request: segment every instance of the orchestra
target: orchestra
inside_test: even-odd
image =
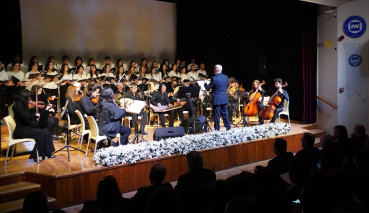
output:
[[[283,108],[284,101],[289,99],[287,91],[281,88],[285,86],[280,78],[274,79],[274,86],[272,90],[265,91],[262,87],[265,83],[253,79],[251,91],[245,91],[239,81],[232,77],[225,77],[227,86],[220,104],[219,98],[214,101],[214,94],[218,88],[214,85],[213,78],[209,77],[205,68],[205,63],[200,63],[198,67],[193,60],[187,67],[184,61],[178,59],[172,66],[166,58],[160,66],[156,61],[152,62],[150,69],[146,58],[141,59],[139,67],[133,59],[126,70],[122,59],[118,59],[113,69],[110,57],[105,57],[102,68],[98,69],[95,59],[89,58],[86,68],[83,64],[83,59],[79,56],[75,58],[74,66],[70,69],[69,56],[63,56],[62,63],[57,65],[54,57],[50,57],[46,63],[43,71],[36,56],[32,56],[26,74],[21,70],[19,61],[13,62],[9,71],[5,70],[4,64],[0,61],[0,88],[3,94],[2,98],[1,115],[7,115],[3,106],[10,106],[15,102],[13,109],[18,129],[15,133],[16,137],[25,137],[19,129],[27,129],[27,134],[34,130],[45,136],[41,139],[33,135],[40,144],[37,149],[42,157],[52,157],[53,148],[52,140],[57,138],[61,133],[58,119],[66,120],[66,116],[59,118],[58,111],[68,102],[66,107],[70,125],[80,124],[80,119],[74,111],[79,110],[81,114],[94,117],[99,126],[100,133],[106,135],[110,142],[119,132],[121,136],[118,143],[111,142],[115,146],[128,144],[131,132],[130,128],[122,125],[122,117],[131,116],[135,134],[147,135],[146,123],[156,122],[160,123],[161,127],[167,127],[165,113],[169,114],[169,127],[173,127],[178,114],[178,125],[183,125],[185,118],[183,111],[188,111],[189,119],[193,116],[204,116],[212,120],[216,116],[227,115],[227,119],[222,118],[226,129],[230,129],[236,116],[255,116],[259,118],[259,124],[263,124],[266,119],[273,123]],[[208,82],[200,91],[199,97],[191,104],[185,100],[178,97],[179,87],[185,87],[200,86],[200,82]],[[145,102],[144,107],[136,113],[129,111],[125,105],[124,99]],[[29,102],[34,102],[36,97],[43,108],[37,113],[34,104],[24,104]],[[272,98],[266,105],[263,100],[268,96]],[[35,159],[35,151],[30,155],[37,163],[40,159]],[[158,113],[159,120],[155,121],[155,116],[150,116],[154,113]],[[85,129],[89,129],[87,119],[85,119]],[[216,111],[219,104],[222,115]],[[219,131],[219,124],[214,123]],[[155,110],[164,108],[161,112]],[[115,130],[109,129],[109,124]],[[240,103],[244,106],[241,110]],[[229,125],[225,123],[229,120]],[[23,113],[26,117],[22,117]]]

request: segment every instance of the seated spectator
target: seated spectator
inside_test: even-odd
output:
[[[96,196],[97,200],[93,201],[86,201],[84,204],[82,211],[87,211],[87,209],[98,209],[102,211],[103,212],[118,212],[129,209],[131,207],[129,204],[129,200],[124,198],[123,197],[121,192],[120,192],[118,184],[116,180],[113,176],[107,176],[100,180],[100,181],[98,185]]]
[[[173,190],[166,188],[161,188],[157,189],[150,197],[147,204],[146,213],[181,213],[183,212],[175,194]]]
[[[254,213],[259,212],[255,206],[252,201],[251,201],[245,197],[234,197],[234,198],[230,200],[226,206],[224,213],[245,213],[243,212]]]
[[[150,186],[142,187],[137,190],[137,192],[131,199],[136,205],[136,206],[142,213],[145,208],[149,198],[157,189],[162,188],[167,188],[172,190],[173,188],[171,184],[169,183],[164,183],[163,185],[163,181],[166,175],[166,169],[163,165],[159,164],[156,164],[151,167],[149,178],[151,184]]]
[[[48,203],[47,198],[44,192],[40,190],[39,191],[35,191],[28,194],[24,200],[22,212],[25,213],[35,213],[33,212],[42,213],[48,213]]]
[[[342,125],[338,125],[334,127],[334,131],[335,147],[338,152],[342,155],[347,158],[351,157],[353,154],[353,148],[349,138],[348,137],[348,133],[346,127]]]
[[[273,167],[278,169],[283,173],[287,172],[289,170],[290,164],[294,157],[292,153],[290,152],[286,152],[287,146],[287,141],[281,138],[277,138],[274,142],[273,148],[274,154],[275,152],[276,157],[272,159],[268,162],[268,167]]]
[[[360,149],[364,148],[364,144],[365,140],[368,136],[366,133],[366,130],[364,125],[362,124],[356,124],[353,129],[353,131],[351,135],[351,139],[353,146],[354,150],[356,151]]]
[[[177,184],[174,189],[176,192],[181,193],[188,192],[194,189],[199,186],[208,184],[215,180],[216,178],[215,172],[207,169],[204,169],[203,166],[204,165],[203,160],[199,152],[195,151],[193,151],[187,154],[187,163],[189,171],[185,174],[181,175],[178,180]]]
[[[334,149],[334,139],[332,135],[328,134],[323,134],[320,139],[320,145],[323,151],[324,150],[330,150]]]
[[[303,137],[301,138],[302,146],[302,150],[298,151],[295,155],[295,158],[299,158],[307,162],[310,167],[311,168],[312,168],[318,163],[319,153],[319,149],[315,147],[314,146],[315,141],[315,137],[313,134],[309,133],[304,133]]]

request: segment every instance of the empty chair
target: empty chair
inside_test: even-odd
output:
[[[279,113],[278,118],[280,123],[280,116],[282,115],[286,115],[288,118],[289,124],[290,126],[290,122],[289,109],[289,101],[287,100],[285,100],[283,108],[283,111]]]
[[[83,140],[84,135],[89,134],[90,132],[90,130],[86,130],[85,127],[85,121],[80,111],[78,110],[75,111],[79,118],[81,122],[81,125],[79,129],[80,130],[79,133],[79,139],[78,144],[79,142],[79,147],[81,148]]]

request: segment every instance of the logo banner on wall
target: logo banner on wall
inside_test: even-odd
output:
[[[369,101],[369,87],[368,80],[369,82],[368,63],[368,47],[360,43],[348,43],[344,45],[345,59],[345,70],[346,74],[343,76],[346,76],[346,99],[348,100],[354,97],[358,97],[365,102]]]
[[[343,31],[344,31],[346,35],[352,38],[356,38],[360,37],[365,33],[366,29],[366,23],[364,19],[362,17],[358,16],[351,16],[345,20],[343,27]]]

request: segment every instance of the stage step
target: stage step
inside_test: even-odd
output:
[[[314,129],[318,129],[318,123],[313,123],[315,124],[305,124],[298,126],[304,129],[310,130]]]
[[[0,203],[6,202],[19,199],[22,198],[24,198],[28,193],[42,189],[40,184],[38,184],[27,182],[19,182],[17,183],[5,185],[0,187]]]
[[[319,137],[320,137],[328,131],[321,129],[312,129],[308,131],[308,132],[313,134],[316,138]]]
[[[23,205],[24,199],[17,199],[19,200],[9,201],[11,202],[1,203],[0,206],[0,212],[3,213],[17,212],[21,212]],[[49,205],[49,209],[51,209],[50,206],[51,205],[55,204],[56,200],[55,198],[51,197],[47,197],[48,203]]]

